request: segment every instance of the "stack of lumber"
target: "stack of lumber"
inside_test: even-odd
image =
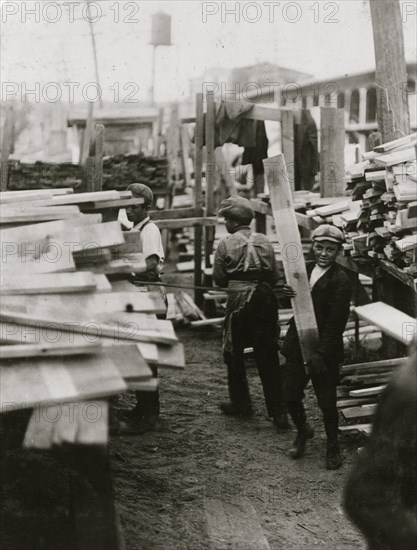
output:
[[[363,433],[369,433],[371,428],[370,422],[373,418],[379,396],[384,389],[394,371],[406,360],[403,356],[395,359],[391,359],[360,364],[346,365],[341,368],[341,386],[338,390],[339,399],[338,406],[344,419],[355,424],[342,427],[342,431],[348,431],[357,430]],[[406,346],[411,343],[417,331],[417,323],[414,318],[382,302],[377,302],[353,308],[359,318],[371,323],[389,336]]]
[[[56,163],[36,162],[32,164],[19,162],[21,161],[9,161],[8,166],[8,189],[13,190],[47,189],[69,187],[79,190],[82,185],[82,168],[79,164],[65,163]]]
[[[207,319],[201,310],[194,302],[190,295],[182,290],[172,293],[168,293],[167,298],[168,302],[167,319],[172,321],[175,324],[181,324],[188,325],[193,322]]]
[[[365,160],[353,166],[348,170],[345,180],[351,195],[350,200],[342,199],[328,207],[317,208],[306,213],[317,223],[332,223],[343,230],[346,238],[344,248],[345,254],[356,258],[360,257],[375,258],[392,262],[398,267],[413,276],[417,276],[416,252],[417,248],[417,181],[416,152],[417,133],[377,146],[364,156]]]
[[[184,368],[183,350],[174,332],[171,322],[157,319],[157,314],[165,313],[165,306],[159,292],[148,292],[146,288],[138,289],[126,281],[111,282],[106,275],[145,270],[144,257],[136,250],[126,250],[128,244],[119,222],[101,223],[101,214],[84,214],[78,209],[81,204],[98,204],[104,193],[92,193],[79,196],[70,193],[26,201],[28,194],[19,191],[20,198],[8,192],[0,195],[0,202],[17,208],[15,204],[40,201],[42,205],[20,210],[28,215],[22,223],[15,220],[14,228],[0,228],[2,271],[0,281],[1,302],[0,311],[0,409],[2,413],[23,409],[33,409],[25,439],[25,446],[45,448],[64,443],[105,445],[108,435],[108,397],[129,389],[155,391],[158,381],[152,374],[151,365],[172,368]],[[79,211],[75,217],[34,224],[37,209],[56,210],[55,199],[65,198]],[[110,200],[123,203],[126,199],[112,196]]]
[[[166,190],[168,185],[168,160],[165,158],[144,156],[143,152],[139,154],[133,154],[119,155],[104,157],[103,162],[103,189],[125,189],[128,184],[139,182],[148,185],[152,190],[157,192]]]

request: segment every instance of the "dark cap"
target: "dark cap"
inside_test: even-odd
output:
[[[253,218],[254,214],[251,204],[249,200],[242,197],[231,197],[226,199],[221,202],[219,212],[218,210],[218,215],[236,220],[241,220],[246,222],[250,222]]]
[[[333,225],[328,224],[324,224],[318,226],[314,231],[312,235],[313,241],[331,241],[340,244],[344,241],[344,236],[341,230]]]
[[[143,184],[139,183],[134,183],[127,186],[127,191],[130,191],[135,198],[144,198],[146,206],[151,206],[153,202],[154,198],[151,189],[147,186]]]

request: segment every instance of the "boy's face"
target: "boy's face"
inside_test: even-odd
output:
[[[325,240],[323,241],[315,241],[313,245],[313,249],[316,263],[323,268],[327,267],[335,262],[340,249],[340,247],[336,242],[330,241]]]
[[[142,221],[147,217],[148,213],[148,206],[141,204],[142,205],[137,205],[131,206],[126,208],[126,213],[128,220],[136,224],[141,222]]]
[[[237,226],[238,227],[239,227],[240,223],[236,221],[226,217],[225,220],[225,225],[228,232],[229,233],[233,233]]]

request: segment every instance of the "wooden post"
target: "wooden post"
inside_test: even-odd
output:
[[[322,197],[335,197],[344,195],[344,185],[343,181],[344,173],[344,155],[345,139],[344,116],[344,109],[337,109],[329,107],[321,107],[320,163],[320,193]]]
[[[304,363],[308,362],[312,354],[316,349],[318,341],[318,331],[304,258],[302,245],[298,228],[284,157],[283,154],[264,160],[265,172],[270,192],[271,206],[278,238],[282,249],[282,260],[287,283],[293,287],[297,294],[295,298],[291,300]]]
[[[282,153],[284,156],[286,163],[290,187],[293,192],[295,189],[295,181],[294,148],[294,115],[292,111],[283,109],[281,112],[282,146]]]
[[[216,180],[216,172],[217,168],[215,160],[215,113],[214,92],[208,92],[206,96],[207,105],[206,106],[205,136],[206,150],[206,216],[213,216],[215,212],[214,192]],[[205,227],[205,263],[206,267],[210,267],[210,256],[213,251],[215,227]]]
[[[164,114],[164,109],[165,108],[161,107],[158,112],[158,115],[156,127],[156,132],[154,148],[154,153],[158,158],[160,155],[160,151],[162,139],[163,120]]]
[[[215,113],[214,92],[208,92],[206,96],[207,105],[205,134],[206,150],[206,212],[207,216],[212,216],[214,213],[214,190],[216,178],[215,147]]]
[[[94,191],[103,191],[103,157],[104,139],[105,127],[101,124],[96,124],[95,150],[95,162],[94,185]]]
[[[370,6],[373,30],[376,67],[377,105],[377,119],[383,142],[390,141],[410,133],[410,125],[408,99],[406,91],[407,79],[407,73],[404,50],[403,28],[400,4],[399,0],[370,0]]]
[[[86,121],[86,125],[84,133],[82,148],[81,157],[81,165],[85,165],[87,159],[90,155],[90,151],[93,135],[93,124],[94,106],[94,102],[88,102],[88,112]]]
[[[12,105],[9,105],[7,108],[3,130],[3,135],[1,151],[1,191],[5,191],[7,189],[9,168],[8,165],[9,157],[11,153],[13,148],[14,134],[14,110]]]
[[[182,157],[183,171],[185,182],[186,187],[189,188],[191,187],[191,175],[189,171],[189,155],[190,147],[188,131],[186,125],[181,125],[181,131],[180,135],[181,143],[181,151]]]
[[[199,207],[203,206],[202,189],[203,146],[204,142],[204,120],[203,95],[201,92],[196,95],[196,114],[195,137],[194,181],[194,203],[195,207]],[[194,274],[194,286],[202,286],[202,238],[203,234],[201,226],[194,226],[194,259],[195,263]],[[199,308],[203,306],[203,292],[199,290],[194,290],[194,296],[195,302]]]

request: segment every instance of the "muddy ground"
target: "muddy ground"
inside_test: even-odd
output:
[[[288,458],[287,452],[294,437],[294,431],[278,434],[267,418],[259,378],[254,366],[248,366],[248,376],[256,414],[252,419],[247,420],[224,417],[218,407],[218,403],[227,399],[226,372],[221,359],[220,329],[197,331],[190,329],[176,331],[185,346],[187,366],[184,371],[164,371],[160,373],[161,415],[154,431],[143,435],[113,438],[111,444],[112,467],[116,498],[128,550],[244,550],[255,547],[244,544],[241,539],[242,520],[250,533],[259,525],[272,550],[290,549],[361,550],[366,547],[361,538],[343,514],[341,500],[343,486],[361,440],[345,436],[341,440],[345,462],[341,470],[331,472],[325,469],[325,438],[319,411],[309,389],[307,401],[310,418],[316,430],[316,435],[303,459],[295,462]],[[213,518],[213,509],[218,511]]]

